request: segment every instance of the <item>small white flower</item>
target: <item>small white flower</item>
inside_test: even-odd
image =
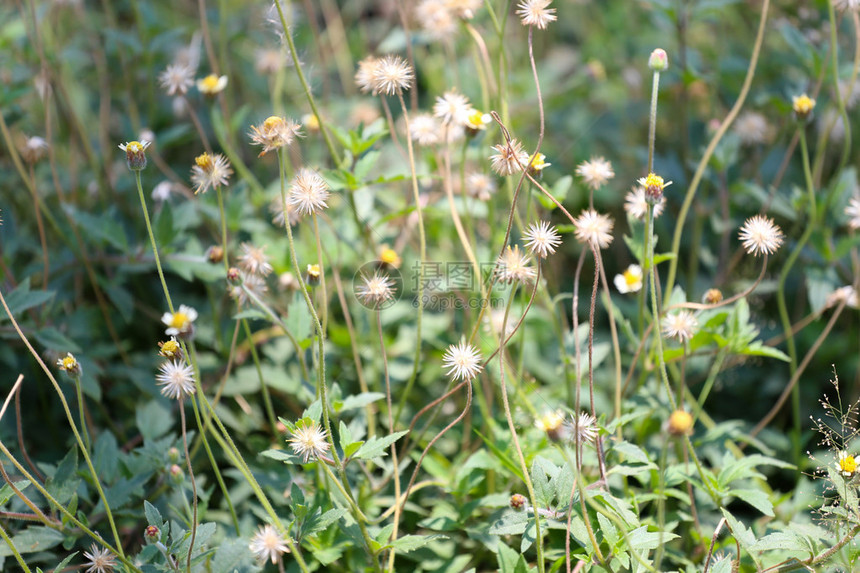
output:
[[[369,56],[358,62],[358,69],[354,78],[357,86],[362,93],[371,93],[374,87],[374,80],[375,70],[379,63],[379,59],[373,56]]]
[[[579,437],[578,441],[581,444],[593,442],[596,438],[598,434],[597,420],[588,413],[582,412],[578,415],[572,415],[571,419],[566,424],[567,428],[570,433],[572,441],[576,439],[577,433]]]
[[[531,224],[524,235],[525,242],[526,247],[534,254],[542,258],[546,258],[549,254],[553,254],[561,243],[561,239],[557,232],[556,228],[545,221],[536,222]]]
[[[166,397],[178,400],[195,393],[194,370],[192,366],[187,364],[183,359],[178,360],[168,360],[162,364],[156,377],[157,385],[162,386],[161,393]]]
[[[402,92],[410,87],[414,75],[411,68],[407,62],[399,56],[393,55],[388,55],[377,61],[372,71],[371,82],[373,95],[381,94],[390,95],[394,95]]]
[[[520,18],[523,25],[528,26],[534,26],[541,30],[546,29],[549,23],[557,19],[554,8],[548,8],[552,0],[522,0],[518,5],[517,14]]]
[[[511,139],[510,144],[504,143],[491,147],[498,153],[490,156],[491,166],[494,172],[501,176],[507,176],[521,171],[529,162],[529,154],[523,150],[522,145],[517,139]]]
[[[564,416],[560,410],[546,412],[541,416],[535,419],[535,427],[549,435],[552,439],[556,439],[560,437],[560,432],[564,422]]]
[[[180,64],[170,64],[159,76],[160,86],[164,88],[169,96],[181,95],[185,95],[190,87],[194,85],[193,76],[195,70],[188,66]]]
[[[355,288],[356,295],[364,305],[374,309],[378,309],[387,302],[392,299],[394,295],[393,291],[394,283],[387,275],[381,274],[377,271],[371,276],[363,276],[360,284]]]
[[[217,188],[227,185],[229,178],[233,171],[227,158],[220,154],[211,155],[205,151],[203,154],[195,158],[195,165],[192,166],[192,173],[191,180],[195,187],[194,194],[205,193],[210,187]]]
[[[325,180],[314,170],[302,167],[292,180],[289,192],[289,202],[300,215],[310,215],[321,211],[328,206],[326,202],[329,196],[329,187]]]
[[[264,277],[270,274],[273,269],[268,257],[264,251],[266,247],[256,247],[249,243],[243,242],[241,245],[242,254],[238,259],[239,266],[244,270],[250,274]]]
[[[447,374],[457,380],[472,380],[482,371],[481,358],[478,350],[473,346],[462,340],[458,345],[450,345],[443,356],[443,367],[447,369]]]
[[[607,181],[615,176],[611,163],[602,157],[594,157],[586,161],[577,166],[576,173],[592,190],[596,190],[603,186]]]
[[[165,334],[169,336],[179,336],[193,332],[193,323],[196,319],[198,315],[197,311],[191,307],[184,305],[180,305],[178,311],[172,314],[169,312],[165,312],[162,317],[162,322],[169,327],[165,330]]]
[[[197,88],[202,94],[212,96],[216,95],[225,89],[228,83],[228,78],[226,75],[218,76],[214,74],[211,74],[201,79],[197,80]]]
[[[315,460],[326,454],[330,446],[326,438],[326,431],[321,428],[316,422],[311,422],[307,425],[304,420],[299,420],[295,427],[295,430],[288,441],[295,454],[301,456],[305,464],[311,460]]]
[[[635,186],[625,197],[624,209],[632,217],[639,220],[644,220],[650,206],[644,187],[640,186]],[[658,202],[654,204],[653,211],[653,215],[655,219],[663,213],[666,202],[665,196],[662,196]]]
[[[599,213],[593,209],[589,209],[582,212],[574,221],[574,233],[577,240],[583,243],[587,243],[597,248],[601,249],[605,248],[612,242],[613,238],[611,234],[614,224],[610,217]]]
[[[466,190],[468,195],[476,198],[482,201],[488,201],[497,189],[496,182],[494,178],[486,174],[478,172],[474,172],[467,175],[466,180]]]
[[[527,283],[532,281],[536,275],[536,270],[529,265],[530,259],[528,256],[521,252],[517,244],[512,250],[509,244],[502,255],[498,258],[497,262],[496,273],[500,281],[505,283],[520,282]]]
[[[283,554],[290,552],[284,537],[271,525],[267,525],[260,527],[250,541],[249,548],[256,558],[258,562],[263,563],[270,560],[272,564],[276,564],[281,558]]]
[[[433,108],[434,116],[440,120],[443,125],[451,126],[452,125],[464,126],[468,123],[470,116],[474,110],[467,97],[453,90],[452,90],[437,98]]]
[[[435,118],[427,113],[415,115],[409,122],[409,135],[413,141],[422,146],[428,146],[433,145],[439,142],[441,138],[441,127]]]
[[[698,326],[698,321],[690,311],[682,310],[677,313],[667,315],[663,320],[663,331],[666,336],[670,338],[674,338],[683,343],[692,338]]]
[[[640,291],[643,284],[643,273],[642,268],[638,265],[632,264],[621,274],[616,275],[614,278],[614,283],[618,291],[623,294]]]
[[[739,237],[747,253],[756,256],[763,254],[772,254],[776,252],[783,243],[783,235],[780,229],[772,220],[760,215],[755,215],[745,221],[740,230]]]
[[[84,552],[83,555],[87,561],[85,564],[87,573],[111,573],[116,565],[115,557],[108,549],[100,547],[94,542],[90,548],[90,552]]]

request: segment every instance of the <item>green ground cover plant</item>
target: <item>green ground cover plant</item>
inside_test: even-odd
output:
[[[0,5],[0,373],[0,569],[5,571],[168,572],[712,572],[860,571],[858,484],[860,210],[855,133],[860,92],[860,1],[638,0],[314,0],[293,1],[14,0]]]

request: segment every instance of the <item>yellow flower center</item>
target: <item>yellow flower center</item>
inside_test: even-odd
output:
[[[180,347],[177,341],[171,340],[166,342],[161,345],[161,351],[163,355],[171,356],[177,353]]]
[[[180,330],[181,330],[189,323],[188,317],[185,313],[181,312],[177,312],[173,314],[171,326]]]
[[[531,157],[530,168],[534,170],[540,171],[541,170],[548,165],[545,161],[545,154],[539,153]]]
[[[687,434],[692,429],[693,421],[692,417],[688,412],[681,410],[675,410],[670,416],[668,423],[669,432],[674,435],[680,435]]]
[[[628,269],[623,272],[623,277],[627,286],[632,287],[639,284],[641,277],[629,269]]]
[[[308,275],[312,277],[317,278],[320,276],[320,268],[318,264],[314,264],[312,265],[308,265],[307,270]]]
[[[806,115],[810,113],[816,105],[816,101],[805,94],[793,97],[793,108],[796,113],[802,115]]]
[[[126,146],[126,151],[132,153],[139,153],[144,150],[143,146],[140,142],[136,141],[130,141]]]
[[[399,262],[400,258],[397,253],[397,252],[390,248],[386,248],[381,251],[380,256],[380,260],[386,264],[393,265]]]
[[[211,169],[212,165],[212,156],[205,152],[195,158],[196,165],[203,169],[207,171]]]
[[[304,123],[306,127],[310,130],[318,130],[320,127],[319,121],[316,115],[310,114],[305,118]]]
[[[653,173],[649,173],[645,180],[645,188],[658,188],[661,190],[665,187],[663,178]]]
[[[484,126],[484,114],[479,110],[472,110],[467,119],[470,126],[474,128],[480,128]]]
[[[563,418],[556,412],[550,412],[545,414],[537,420],[536,425],[538,428],[546,432],[552,432],[558,430],[561,426],[563,422]]]
[[[71,356],[68,356],[62,359],[63,370],[73,370],[77,367],[77,362],[75,358]]]
[[[848,474],[853,474],[857,469],[857,463],[853,455],[847,455],[840,459],[839,462],[840,469],[843,473]]]
[[[283,118],[276,116],[269,116],[264,122],[262,127],[266,130],[271,130],[281,126],[284,122]]]
[[[202,91],[207,92],[213,92],[217,89],[219,81],[219,77],[214,74],[210,74],[203,79],[201,83]]]

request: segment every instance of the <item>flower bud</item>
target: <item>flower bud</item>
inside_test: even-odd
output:
[[[816,100],[812,99],[805,93],[800,96],[793,96],[792,101],[792,106],[796,115],[799,120],[806,120],[811,114],[816,104]]]
[[[180,454],[179,450],[175,447],[171,447],[168,451],[167,455],[169,460],[172,464],[176,464],[180,459]]]
[[[661,72],[668,69],[668,57],[666,51],[660,48],[653,50],[649,58],[648,65],[651,70],[657,72]]]
[[[321,278],[321,272],[320,268],[318,264],[308,264],[306,273],[305,282],[311,287],[319,286]]]
[[[706,304],[717,304],[723,300],[723,294],[719,289],[713,288],[707,291],[704,296],[703,299]]]
[[[152,543],[157,542],[160,538],[160,531],[158,527],[150,525],[145,528],[144,534],[144,538],[147,543]]]
[[[240,271],[235,267],[230,267],[227,272],[227,279],[229,283],[234,284],[240,284]]]
[[[126,152],[127,164],[128,168],[133,171],[141,171],[147,166],[147,159],[144,151],[149,147],[150,142],[145,140],[140,142],[135,141],[128,142],[117,147]]]
[[[183,483],[184,479],[184,473],[181,467],[175,464],[170,466],[169,471],[171,482],[175,485],[179,485]]]
[[[524,495],[520,494],[513,494],[510,499],[510,505],[512,509],[519,511],[523,510],[528,507],[528,500]]]
[[[680,436],[692,434],[693,420],[691,414],[683,410],[675,410],[670,416],[667,422],[667,430],[670,435],[675,436]]]
[[[222,262],[224,255],[224,250],[221,246],[213,245],[208,248],[206,252],[206,257],[209,262],[214,263],[218,263]]]

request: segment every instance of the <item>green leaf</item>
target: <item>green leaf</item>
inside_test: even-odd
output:
[[[729,493],[751,505],[765,515],[770,517],[774,517],[773,509],[773,505],[768,496],[765,492],[759,490],[747,489],[732,489]]]
[[[525,532],[528,522],[528,516],[525,511],[517,511],[509,510],[504,513],[501,518],[490,526],[488,533],[495,535],[521,535]]]
[[[484,443],[498,460],[521,481],[525,481],[524,477],[517,463],[494,443],[482,434],[476,429],[472,430],[482,439]]]
[[[289,464],[300,465],[304,463],[302,457],[288,452],[284,450],[270,449],[264,451],[259,455]]]
[[[254,557],[249,548],[247,541],[240,539],[228,539],[220,542],[211,561],[209,569],[214,572],[219,571],[234,573],[250,573],[257,570],[254,561]]]
[[[367,392],[356,395],[349,396],[343,400],[334,402],[333,407],[336,413],[339,413],[350,410],[358,409],[379,400],[385,398],[385,394],[377,392]]]
[[[388,545],[390,547],[395,549],[400,553],[408,553],[425,546],[436,540],[447,539],[447,536],[440,534],[433,534],[431,535],[406,535],[397,539]]]
[[[80,352],[81,348],[73,341],[67,337],[54,327],[46,327],[33,333],[33,338],[46,348],[60,352]]]
[[[39,291],[30,291],[30,278],[28,277],[19,284],[17,288],[7,295],[5,295],[6,303],[12,315],[17,316],[29,309],[43,304],[49,300],[55,295],[55,291],[37,290]],[[0,314],[0,323],[8,319],[8,315],[4,312]]]
[[[173,422],[170,409],[157,400],[152,400],[138,407],[136,411],[136,420],[137,426],[145,441],[149,441],[154,440],[163,436],[171,429]]]
[[[158,509],[148,501],[144,499],[144,506],[145,516],[147,520],[148,525],[154,526],[160,529],[162,528],[164,523],[161,515]]]
[[[499,543],[498,548],[497,557],[500,573],[528,573],[528,568],[524,556],[503,543]]]
[[[790,362],[790,357],[779,349],[767,346],[765,346],[761,341],[755,341],[742,350],[739,354],[746,355],[761,356],[773,358],[786,362]]]
[[[368,440],[359,448],[354,457],[357,459],[373,459],[386,455],[386,449],[400,438],[408,433],[408,430],[398,432],[382,437],[373,437]]]
[[[11,488],[9,484],[4,484],[0,489],[0,507],[6,504],[10,499],[16,495],[15,491]],[[22,491],[31,485],[29,480],[22,480],[13,482],[16,488],[21,491]]]
[[[725,508],[721,508],[721,511],[726,519],[733,535],[743,549],[750,553],[756,541],[754,533],[749,529],[748,529],[729,512]]]
[[[41,526],[31,526],[16,534],[12,539],[13,544],[19,553],[24,554],[45,551],[57,545],[62,542],[64,538],[64,534],[53,529]],[[10,549],[6,542],[0,545],[0,557],[7,557],[13,555]]]
[[[308,536],[320,531],[327,529],[331,525],[336,522],[347,513],[347,509],[343,508],[329,510],[324,513],[318,508],[313,516],[304,523],[302,528],[303,534]]]

